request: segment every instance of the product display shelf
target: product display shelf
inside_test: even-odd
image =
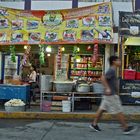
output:
[[[47,91],[43,90],[45,91],[41,91],[41,95],[40,104],[41,111],[45,112],[48,111],[46,112],[53,111],[62,111],[62,101],[66,101],[70,99],[71,99],[72,96],[72,92],[66,92],[68,93],[64,92],[57,92]]]
[[[81,92],[57,92],[47,91],[43,90],[45,91],[41,91],[41,102],[40,100],[41,108],[42,111],[42,105],[45,100],[46,102],[46,100],[51,102],[52,107],[60,106],[59,107],[59,109],[61,105],[62,107],[62,101],[65,100],[70,100],[71,102],[71,111],[74,112],[75,110],[75,100],[78,99],[99,99],[99,101],[102,97],[102,94],[90,92],[85,92],[87,93]],[[52,109],[48,110],[51,111],[51,110]],[[55,99],[57,100],[54,100]]]
[[[93,66],[92,61],[92,55],[80,55],[81,59],[80,58],[80,62],[74,62],[74,57],[71,56],[70,58],[69,71],[69,77],[70,79],[81,78],[84,80],[93,81],[100,81],[100,78],[102,74],[103,70],[103,56],[99,56],[98,61],[97,61],[95,66]]]

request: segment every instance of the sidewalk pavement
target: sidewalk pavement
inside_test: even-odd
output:
[[[94,132],[96,131],[90,129],[89,126],[90,122],[74,122],[46,121],[39,121],[41,122],[36,122],[20,126],[8,128],[0,128],[0,139],[3,140],[48,140],[93,140],[138,140],[140,137],[140,130],[139,132],[140,123],[132,123],[131,125],[137,126],[138,128],[138,130],[134,133],[130,135],[123,135],[120,126],[120,124],[114,123],[108,122],[110,123],[101,123],[99,124],[102,130],[101,132]]]
[[[6,118],[15,119],[56,119],[54,120],[58,119],[60,120],[65,119],[69,120],[69,119],[73,120],[77,119],[77,120],[81,119],[82,120],[90,120],[94,118],[95,118],[95,111],[97,110],[97,106],[94,111],[86,112],[83,111],[79,112],[71,112],[67,113],[59,112],[41,112],[39,106],[31,106],[31,108],[27,108],[26,112],[6,112],[5,113],[4,108],[1,108],[0,114],[0,118],[8,119]],[[127,120],[136,121],[140,121],[140,106],[123,106],[124,108],[124,113],[126,114]],[[102,120],[110,121],[115,120],[116,120],[116,118],[113,114],[105,113],[103,116]]]

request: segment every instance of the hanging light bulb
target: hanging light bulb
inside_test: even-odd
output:
[[[77,52],[80,52],[80,48],[78,46],[77,48]]]
[[[52,56],[50,55],[52,54],[47,54],[48,57]]]
[[[65,47],[62,47],[61,51],[62,49],[63,53],[65,51]]]
[[[26,44],[24,47],[25,51],[28,47]]]
[[[47,46],[46,51],[47,52],[52,52],[52,50],[51,46]]]

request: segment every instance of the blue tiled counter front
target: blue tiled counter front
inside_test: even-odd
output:
[[[30,85],[14,85],[0,84],[0,100],[8,100],[16,98],[14,99],[20,99],[24,101],[25,103],[30,102]]]

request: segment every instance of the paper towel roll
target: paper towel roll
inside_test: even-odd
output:
[[[52,90],[52,86],[53,76],[51,75],[42,75],[41,78],[40,83],[41,81],[41,90],[50,91]]]
[[[140,98],[140,92],[132,92],[131,95],[132,97],[136,98]]]

